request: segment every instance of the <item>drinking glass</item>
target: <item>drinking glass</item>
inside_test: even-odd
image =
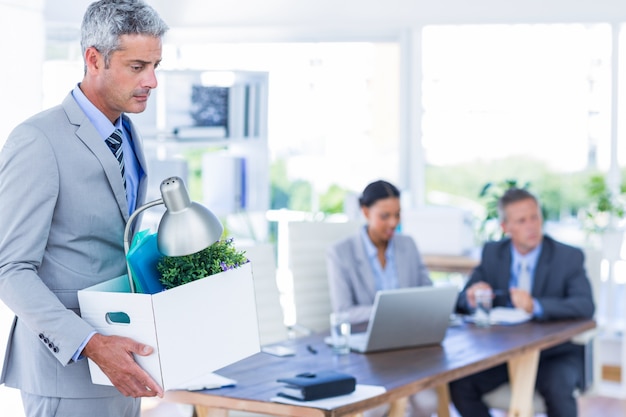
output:
[[[335,312],[330,314],[330,328],[333,351],[338,354],[348,354],[350,350],[349,340],[351,331],[351,325],[349,320],[349,316],[347,312]]]
[[[479,289],[475,291],[476,310],[474,316],[474,320],[476,325],[482,327],[490,327],[490,314],[492,307],[493,294],[490,288],[486,288],[484,289]]]

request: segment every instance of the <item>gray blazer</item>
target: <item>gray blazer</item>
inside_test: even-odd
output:
[[[84,340],[94,329],[79,317],[78,290],[124,274],[126,270],[123,243],[123,234],[128,215],[127,203],[117,161],[70,93],[61,104],[31,117],[13,130],[0,154],[0,290],[0,298],[17,316],[10,335],[0,382],[36,395],[75,398],[120,395],[115,388],[91,384],[86,360],[71,361],[72,356]],[[124,120],[129,125],[138,162],[146,173],[146,168],[140,138],[129,119]],[[146,176],[142,174],[138,195],[138,205],[144,201],[147,185]]]
[[[352,324],[369,320],[376,292],[374,275],[367,257],[360,233],[332,245],[327,252],[327,268],[331,300],[333,311],[348,311]],[[401,288],[428,285],[432,285],[428,271],[414,241],[410,236],[395,233],[394,238],[395,257],[399,286]]]

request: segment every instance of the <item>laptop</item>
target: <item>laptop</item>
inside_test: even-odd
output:
[[[427,286],[378,291],[375,300],[366,332],[350,334],[350,350],[363,353],[394,349],[406,348],[440,344],[445,336],[456,301],[458,294],[458,289],[450,284],[445,286]]]

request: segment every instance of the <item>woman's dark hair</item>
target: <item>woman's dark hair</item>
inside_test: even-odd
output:
[[[400,192],[397,187],[386,181],[382,180],[378,180],[367,185],[363,191],[362,195],[359,198],[359,203],[361,207],[371,207],[376,201],[392,197],[399,198],[400,196]]]

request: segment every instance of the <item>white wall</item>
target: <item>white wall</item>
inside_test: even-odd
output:
[[[42,97],[42,65],[44,57],[45,35],[43,14],[44,0],[0,0],[0,49],[3,63],[0,67],[0,114],[2,114],[2,123],[0,123],[0,146],[2,146],[11,130],[20,122],[41,109]]]
[[[0,54],[4,60],[0,68],[0,112],[2,119],[0,126],[0,148],[4,143],[7,136],[16,125],[27,117],[41,110],[42,96],[42,68],[45,40],[43,10],[43,0],[0,0]],[[3,414],[19,417],[24,416],[18,391],[0,386],[0,402]],[[6,339],[14,316],[0,300],[0,358],[4,357]]]

